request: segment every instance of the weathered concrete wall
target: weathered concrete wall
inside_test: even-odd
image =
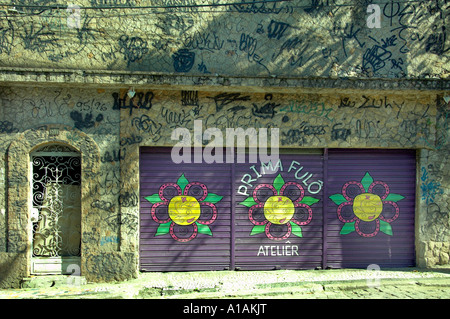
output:
[[[356,91],[315,94],[262,93],[137,89],[133,101],[127,97],[127,89],[101,89],[49,87],[24,87],[13,86],[0,88],[0,113],[1,117],[0,144],[1,158],[0,219],[0,249],[0,261],[8,267],[2,270],[4,278],[18,278],[28,272],[24,269],[29,261],[30,224],[29,219],[29,180],[28,173],[29,153],[40,145],[51,142],[64,143],[72,146],[82,153],[82,274],[92,281],[121,280],[136,276],[138,270],[139,170],[139,146],[173,146],[177,141],[171,140],[171,132],[178,127],[185,127],[194,135],[194,121],[201,120],[203,130],[217,126],[226,137],[225,128],[280,128],[280,146],[287,148],[422,148],[417,179],[417,210],[416,233],[419,265],[428,266],[448,263],[449,209],[449,106],[436,94],[420,92],[406,95],[369,91]],[[19,267],[12,268],[11,258],[21,260]],[[2,285],[8,285],[12,281],[4,279]]]
[[[450,134],[450,111],[449,104],[442,100],[438,101],[436,128],[436,143],[433,150],[423,150],[421,155],[420,164],[420,168],[418,185],[419,189],[418,194],[420,203],[419,208],[421,212],[418,219],[419,235],[417,243],[418,255],[418,261],[420,265],[431,267],[435,265],[444,265],[450,263],[450,218],[449,214],[450,210],[450,142],[449,138]]]
[[[16,11],[10,11],[11,7],[3,7],[0,11],[0,56],[2,66],[75,69],[88,70],[121,70],[172,73],[260,76],[366,77],[383,78],[448,78],[450,67],[448,56],[449,36],[445,23],[449,16],[449,3],[443,0],[417,2],[387,1],[380,5],[380,28],[369,28],[367,22],[372,20],[366,8],[374,1],[362,0],[298,0],[286,2],[260,1],[244,1],[234,5],[226,5],[230,1],[154,0],[134,0],[112,1],[82,0],[77,2],[79,9],[67,10],[67,3],[53,0],[16,0]]]

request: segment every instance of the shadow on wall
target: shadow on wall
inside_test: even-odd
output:
[[[27,273],[23,273],[16,271],[19,269],[27,269],[22,265],[26,265],[26,254],[22,253],[10,253],[2,252],[0,255],[0,289],[13,288],[20,288],[20,283],[23,278],[27,277]]]

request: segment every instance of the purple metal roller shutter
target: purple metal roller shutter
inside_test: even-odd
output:
[[[326,265],[337,268],[348,267],[364,268],[371,264],[376,264],[382,267],[402,267],[415,265],[414,231],[415,189],[416,168],[415,151],[403,150],[329,150],[328,167],[326,185],[327,198],[326,213]]]
[[[414,234],[415,184],[416,167],[415,151],[399,150],[330,150],[324,154],[318,152],[314,153],[281,154],[278,162],[250,164],[231,163],[217,164],[173,164],[169,148],[142,148],[140,156],[140,269],[144,271],[175,271],[236,269],[251,270],[282,269],[309,269],[319,267],[341,268],[346,267],[364,268],[374,263],[382,267],[402,267],[415,265]],[[183,212],[183,218],[169,211]]]
[[[229,164],[174,164],[171,159],[170,149],[142,148],[140,155],[140,270],[145,271],[182,271],[205,270],[222,270],[228,268],[230,264],[231,173]],[[188,218],[168,212],[170,208],[173,213],[173,207],[178,207],[178,211],[182,211]]]
[[[274,173],[269,164],[236,164],[234,185],[235,201],[235,246],[233,250],[235,254],[235,268],[247,270],[292,269],[309,269],[321,266],[322,260],[322,228],[323,194],[322,190],[323,172],[323,162],[321,154],[280,154],[280,161],[272,164],[272,168],[278,167],[278,171]]]

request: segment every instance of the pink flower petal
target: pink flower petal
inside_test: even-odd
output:
[[[292,227],[291,227],[290,223],[284,224],[288,226],[288,230],[285,235],[284,235],[281,237],[274,237],[274,236],[270,234],[270,226],[273,224],[270,222],[268,222],[265,227],[265,233],[268,238],[274,240],[283,240],[289,238],[289,235],[290,237],[292,231]]]
[[[389,223],[396,220],[398,218],[399,214],[399,209],[398,204],[392,201],[383,201],[383,205],[387,204],[393,206],[395,210],[395,215],[390,218],[385,218],[383,215],[383,211],[380,215],[379,218],[384,221]]]
[[[369,193],[373,193],[373,188],[377,185],[382,185],[385,189],[385,194],[383,196],[379,197],[383,200],[388,196],[390,192],[389,187],[387,184],[381,181],[375,181],[369,186],[368,191]]]
[[[208,193],[207,188],[203,183],[197,182],[192,182],[188,184],[187,184],[184,190],[184,194],[182,195],[189,195],[189,189],[193,186],[200,186],[203,191],[203,195],[199,198],[197,198],[194,196],[199,202],[204,200],[206,197]],[[191,194],[190,196],[192,196]]]
[[[194,230],[192,235],[188,238],[181,238],[177,237],[174,231],[175,222],[172,222],[170,228],[170,234],[173,239],[179,242],[188,242],[195,238],[197,236],[198,232],[198,228],[196,224],[194,223],[188,226],[183,226],[181,227],[186,227],[193,226]]]
[[[257,197],[257,191],[261,188],[265,187],[270,189],[274,193],[271,195],[277,195],[277,191],[276,190],[272,185],[268,184],[260,184],[256,186],[253,192],[253,199],[259,204],[263,204]]]
[[[162,205],[168,205],[168,203],[164,202],[160,202],[155,204],[151,207],[151,214],[152,218],[155,222],[160,224],[169,222],[171,219],[169,216],[168,219],[164,220],[159,220],[156,216],[156,208]],[[167,208],[168,210],[168,207]]]
[[[216,220],[217,216],[217,209],[215,205],[211,203],[203,202],[200,203],[200,208],[203,206],[207,206],[212,208],[213,210],[213,214],[210,220],[204,221],[203,221],[199,219],[198,218],[197,222],[204,225],[208,225],[212,223]],[[200,216],[201,218],[201,215]]]
[[[305,204],[300,203],[296,203],[295,202],[294,207],[303,207],[307,209],[308,211],[308,219],[305,221],[299,221],[294,218],[293,218],[290,220],[300,226],[302,226],[306,225],[310,223],[312,219],[313,212],[310,206]]]
[[[376,223],[376,227],[375,231],[369,234],[366,234],[361,231],[359,227],[359,225],[361,221],[360,219],[357,219],[355,223],[355,229],[358,234],[362,236],[367,238],[376,236],[378,233],[380,229],[380,224],[379,219],[376,219],[374,222]]]
[[[250,207],[249,212],[249,218],[251,222],[255,225],[264,225],[268,223],[268,220],[260,221],[256,221],[253,217],[253,213],[254,209],[259,208],[263,208],[264,206],[264,204],[258,204]]]
[[[347,188],[351,185],[357,185],[360,189],[362,194],[363,193],[365,192],[363,185],[359,182],[354,181],[350,181],[345,184],[344,185],[342,189],[342,194],[347,200],[348,201],[353,201],[354,198],[349,198],[351,197],[347,196]]]
[[[299,202],[303,199],[305,192],[302,186],[299,184],[295,182],[286,182],[280,190],[280,195],[289,197],[287,194],[285,195],[284,192],[287,187],[291,185],[293,185],[297,187],[300,191],[300,196],[294,201],[292,202],[295,203]]]
[[[181,195],[182,195],[181,189],[178,184],[174,183],[164,183],[160,188],[158,193],[160,198],[166,202],[168,203],[171,200],[164,197],[164,190],[169,187],[173,187],[176,188],[177,192],[178,193],[174,196]]]
[[[356,220],[357,218],[357,216],[353,214],[354,215],[353,218],[349,219],[345,219],[342,215],[341,213],[342,209],[344,206],[353,205],[353,201],[349,201],[351,202],[344,202],[339,205],[337,209],[337,212],[339,220],[345,223],[350,223]]]

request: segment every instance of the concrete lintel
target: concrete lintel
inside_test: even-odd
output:
[[[279,76],[255,77],[216,75],[191,75],[175,73],[160,73],[96,70],[47,69],[13,68],[2,67],[0,71],[0,85],[21,86],[57,86],[111,88],[122,88],[133,87],[137,89],[191,90],[214,91],[243,91],[257,93],[271,92],[284,93],[336,93],[336,91],[347,94],[364,91],[382,92],[388,94],[441,94],[450,90],[450,81],[446,79],[392,79],[360,78],[299,78]]]

